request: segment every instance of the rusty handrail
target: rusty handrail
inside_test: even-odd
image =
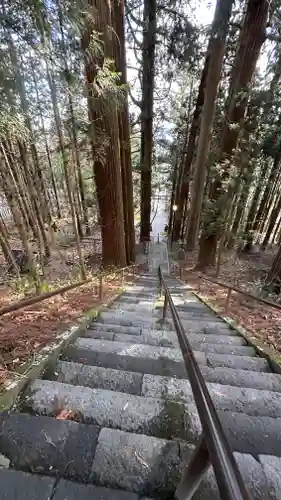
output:
[[[103,296],[103,281],[106,277],[120,272],[124,273],[124,271],[133,268],[134,272],[136,267],[138,267],[137,263],[132,265],[112,271],[105,273],[99,273],[93,277],[85,280],[70,284],[53,291],[43,293],[39,295],[26,298],[22,299],[7,306],[0,308],[0,316],[7,314],[40,302],[48,299],[54,296],[66,293],[66,292],[84,285],[88,284],[99,278],[99,299],[102,300]]]
[[[176,496],[178,500],[191,500],[208,468],[212,464],[220,494],[222,500],[251,500],[222,427],[216,410],[197,362],[190,344],[182,326],[179,316],[166,283],[160,265],[159,267],[159,274],[161,293],[163,288],[165,293],[165,298],[163,310],[163,319],[165,319],[166,312],[169,305],[176,332],[195,401],[202,426],[202,434],[192,457],[184,472],[179,486],[176,492]]]
[[[267,299],[262,298],[241,289],[235,286],[235,285],[224,283],[218,280],[216,280],[208,276],[208,277],[197,272],[192,270],[189,271],[195,274],[201,279],[205,280],[223,287],[231,291],[233,291],[242,295],[244,295],[258,302],[263,303],[278,310],[281,310],[281,305],[275,303]],[[182,280],[182,273],[184,270],[180,265],[180,276]]]

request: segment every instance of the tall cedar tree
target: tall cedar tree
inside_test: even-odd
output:
[[[119,142],[119,133],[117,107],[114,100],[100,95],[100,88],[97,82],[106,57],[112,59],[113,53],[113,33],[111,5],[108,0],[90,0],[89,4],[92,9],[92,15],[85,18],[85,32],[82,40],[82,44],[85,54],[85,62],[86,80],[88,91],[88,97],[89,116],[91,127],[91,137],[97,195],[99,206],[103,251],[103,262],[104,266],[114,265],[124,267],[127,263],[124,229],[124,218],[121,168]],[[93,34],[96,38],[97,34],[101,34],[103,49],[90,46],[97,41],[93,41]],[[98,143],[102,140],[105,145],[105,158],[101,158],[98,149]]]
[[[240,131],[244,121],[247,109],[249,87],[256,65],[262,45],[265,39],[265,31],[268,13],[268,0],[249,0],[237,48],[228,101],[229,103],[222,132],[219,163],[223,165],[226,159],[228,167],[224,171],[220,179],[215,181],[212,186],[211,193],[211,205],[210,212],[206,214],[200,239],[199,246],[198,268],[204,268],[210,265],[214,267],[216,259],[217,244],[221,234],[221,228],[219,222],[223,216],[225,205],[223,182],[229,178],[229,170],[238,139]],[[215,220],[216,224],[209,223]]]
[[[143,30],[142,69],[142,91],[141,114],[141,148],[140,157],[141,179],[141,218],[140,237],[141,241],[148,240],[150,235],[151,200],[152,190],[151,182],[152,168],[153,142],[153,104],[154,84],[155,62],[156,28],[156,0],[144,0]]]
[[[126,86],[127,84],[127,75],[126,60],[124,14],[124,0],[117,1],[113,1],[114,9],[114,25],[116,34],[114,46],[115,46],[116,65],[116,69],[120,75],[120,84],[124,86],[124,102],[120,109],[118,114],[119,130],[119,136],[121,163],[123,200],[124,224],[126,251],[127,265],[135,261],[135,242],[133,192],[132,167],[131,158],[130,133],[129,118],[128,95]]]
[[[207,158],[210,145],[211,134],[216,105],[216,101],[225,50],[225,44],[229,26],[229,21],[232,8],[233,0],[218,0],[217,3],[208,50],[207,60],[208,58],[208,72],[206,81],[205,96],[203,109],[194,170],[194,179],[192,189],[192,201],[189,216],[187,239],[187,247],[192,250],[194,249],[198,234],[200,221],[200,216],[202,207],[207,169]]]

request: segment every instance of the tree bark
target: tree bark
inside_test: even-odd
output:
[[[192,251],[195,247],[199,231],[200,217],[203,201],[205,184],[207,171],[207,160],[210,144],[213,121],[216,107],[216,101],[221,72],[222,68],[226,37],[228,32],[230,15],[231,15],[233,0],[217,0],[216,10],[212,27],[212,31],[208,49],[208,71],[206,81],[205,97],[204,102],[199,136],[194,171],[194,178],[192,190],[192,199],[189,218],[187,237],[187,248]]]
[[[127,265],[135,261],[135,239],[134,216],[133,188],[131,154],[130,133],[127,83],[127,72],[125,44],[124,7],[124,0],[115,1],[111,0],[112,5],[114,5],[114,16],[116,35],[114,46],[116,59],[116,69],[120,74],[120,85],[124,85],[124,102],[119,112],[119,136],[121,163],[122,181],[123,205],[125,227],[124,227],[126,242],[126,249]]]
[[[102,0],[88,0],[90,5],[93,9],[93,16],[86,18],[84,35],[82,39],[82,44],[85,54],[85,69],[88,94],[89,117],[91,125],[91,137],[95,176],[100,215],[103,251],[103,266],[113,265],[122,267],[126,265],[126,252],[124,230],[124,220],[122,186],[121,165],[120,158],[119,139],[118,118],[116,104],[107,102],[106,106],[102,106],[104,97],[100,97],[96,85],[99,69],[103,67],[105,57],[112,58],[113,54],[110,5]],[[102,39],[104,43],[104,54],[96,53],[89,56],[92,30],[97,31],[102,34]],[[103,159],[98,145],[102,138],[104,144]]]
[[[265,249],[268,244],[269,241],[271,236],[276,222],[281,210],[281,196],[279,196],[274,207],[270,216],[269,224],[267,229],[266,234],[261,245],[263,250]]]
[[[234,67],[229,95],[229,104],[224,123],[222,134],[220,153],[220,163],[230,165],[237,144],[239,133],[244,121],[248,102],[248,88],[251,81],[265,36],[265,31],[268,13],[268,0],[249,0],[247,4],[247,8],[236,53]],[[222,180],[226,181],[229,177],[229,169],[226,168],[221,179],[214,182],[211,192],[212,204],[210,211],[206,216],[200,241],[200,246],[207,245],[210,256],[216,254],[217,243],[221,234],[221,229],[218,222],[214,230],[213,234],[210,234],[208,219],[211,215],[212,221],[220,221],[224,208],[224,190]],[[204,262],[199,260],[199,264],[201,268],[205,265],[209,265],[209,261]],[[207,253],[199,252],[199,256]]]
[[[143,33],[143,42],[142,59],[143,63],[142,72],[142,91],[141,114],[141,150],[140,157],[141,179],[141,212],[140,241],[147,240],[150,238],[151,197],[152,193],[151,183],[153,148],[153,104],[154,84],[155,62],[156,28],[157,28],[156,19],[156,0],[144,0]]]

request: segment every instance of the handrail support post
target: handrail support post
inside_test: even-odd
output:
[[[164,304],[163,309],[163,320],[165,320],[167,312],[168,302],[167,292],[165,292]]]
[[[103,276],[101,275],[99,279],[99,300],[102,301],[103,297]]]
[[[230,288],[228,288],[227,296],[226,301],[225,308],[225,312],[228,312],[229,308],[230,301],[232,289]]]
[[[197,490],[206,472],[210,465],[209,453],[206,444],[205,439],[202,433],[198,443],[190,460],[188,464],[184,469],[180,483],[175,493],[175,497],[179,500],[191,500],[194,494]]]

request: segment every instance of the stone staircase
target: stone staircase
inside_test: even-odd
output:
[[[13,412],[1,415],[0,453],[10,460],[10,469],[0,468],[0,500],[78,500],[137,500],[143,497],[167,499],[172,497],[180,478],[184,465],[190,457],[201,431],[201,426],[169,311],[165,325],[162,320],[156,275],[151,273],[143,276],[114,302],[63,354],[52,371],[33,383],[20,408]],[[167,282],[187,334],[243,476],[253,499],[281,500],[281,376],[271,373],[267,361],[256,356],[254,349],[246,345],[244,339],[217,317],[190,292],[187,286],[167,275]],[[200,500],[216,500],[220,498],[211,469],[193,498]],[[64,409],[72,420],[66,419]]]

